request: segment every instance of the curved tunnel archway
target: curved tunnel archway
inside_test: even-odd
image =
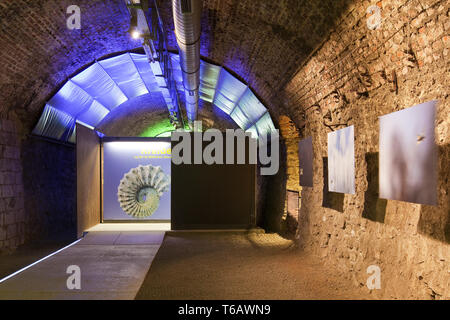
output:
[[[165,103],[162,95],[158,93],[149,93],[128,100],[118,107],[110,112],[97,126],[97,130],[108,136],[119,137],[153,137],[160,136],[165,133],[169,137],[174,128],[170,121]],[[225,113],[221,109],[214,107],[211,103],[200,100],[198,114],[202,122],[203,129],[214,128],[224,131],[230,128],[235,129],[239,128],[235,122]]]
[[[158,105],[170,98],[170,94],[161,82],[160,76],[154,74],[146,56],[141,54],[127,52],[116,56],[97,61],[68,80],[62,87],[46,104],[39,121],[33,130],[33,134],[63,141],[75,142],[75,123],[79,123],[92,129],[100,130],[98,125],[112,112],[131,100],[144,95],[151,95]],[[251,133],[255,136],[270,133],[275,127],[268,111],[252,91],[249,86],[236,78],[224,68],[201,60],[201,73],[200,98],[203,102],[210,103],[223,112],[223,118],[229,118],[239,127]],[[183,86],[179,56],[171,53],[173,72],[178,91],[184,90]],[[165,126],[166,131],[171,131],[170,123],[162,121],[159,125]],[[155,131],[147,134],[152,136],[162,133],[160,128]]]

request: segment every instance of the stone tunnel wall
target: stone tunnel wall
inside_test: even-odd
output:
[[[25,203],[24,203],[26,214],[29,220],[28,227],[26,231],[26,241],[70,241],[76,238],[77,209],[76,188],[76,149],[74,144],[62,144],[30,136],[22,142],[21,154],[22,161]]]
[[[47,100],[64,84],[67,79],[89,63],[104,56],[117,52],[134,49],[139,45],[126,34],[129,27],[129,16],[124,1],[120,0],[99,1],[85,0],[2,0],[0,4],[0,70],[0,115],[10,117],[14,113],[20,118],[28,134],[36,123]],[[71,16],[66,11],[71,4],[79,6],[81,13],[81,29],[71,30],[67,28],[67,19]]]
[[[6,119],[0,119],[0,252],[13,249],[25,242],[25,230],[27,223],[24,206],[24,194],[22,178],[22,170],[20,150],[20,139],[14,122]]]
[[[73,146],[60,144],[28,136],[24,137],[21,133],[21,126],[18,121],[11,119],[0,119],[0,254],[11,252],[23,244],[39,241],[65,241],[74,239],[76,230],[76,173],[75,150]]]
[[[300,133],[301,139],[312,135],[314,154],[314,188],[302,188],[298,234],[301,245],[323,258],[324,262],[340,272],[366,291],[367,269],[371,264],[381,267],[381,290],[371,290],[374,297],[391,298],[421,298],[438,299],[450,297],[450,212],[449,186],[450,132],[449,106],[450,36],[449,2],[436,0],[382,1],[355,1],[328,39],[320,46],[286,87],[282,95],[287,117],[291,119]],[[438,206],[430,206],[390,200],[378,199],[378,187],[379,117],[433,99],[439,100],[436,124],[436,141],[439,149],[438,176]],[[351,125],[355,125],[355,156],[356,194],[334,194],[324,190],[324,165],[327,155],[327,133]],[[287,186],[298,185],[298,169],[288,170],[298,166],[298,159],[294,155],[299,139],[292,130],[281,130],[287,147]],[[377,5],[381,10],[381,24],[375,31],[368,28],[367,21],[374,18],[365,11],[371,5]],[[280,121],[280,126],[289,127],[290,121]]]

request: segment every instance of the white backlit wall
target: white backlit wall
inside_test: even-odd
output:
[[[62,88],[48,101],[38,123],[33,130],[33,134],[64,141],[74,142],[75,132],[75,123],[79,123],[93,129],[107,116],[109,112],[129,99],[151,92],[162,92],[158,80],[148,63],[146,55],[130,53],[127,53],[96,62],[66,82]],[[256,136],[269,133],[275,128],[267,110],[247,85],[237,79],[222,67],[201,61],[199,94],[200,98],[215,105],[227,114],[243,129]],[[183,87],[179,56],[171,53],[172,70],[178,89],[182,91]]]

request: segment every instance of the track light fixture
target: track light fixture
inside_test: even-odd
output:
[[[140,38],[141,38],[141,33],[138,29],[134,29],[130,31],[130,34],[132,38],[136,40]]]

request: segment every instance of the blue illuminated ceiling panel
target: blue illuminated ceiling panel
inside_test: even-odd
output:
[[[79,113],[84,110],[86,110],[90,107],[94,100],[91,95],[75,84],[70,80],[51,98],[47,104],[58,110],[66,113],[74,117]]]
[[[111,78],[118,86],[128,99],[129,99],[145,94],[149,92],[130,54],[125,55],[113,57],[99,62],[103,69],[108,73]]]
[[[248,87],[240,99],[237,105],[234,109],[231,115],[233,119],[242,129],[246,130],[262,117],[267,111],[265,107],[257,98]]]
[[[127,98],[120,88],[114,81],[98,63],[95,63],[71,79],[71,81],[104,106],[110,110],[111,110],[127,100]]]
[[[221,67],[202,61],[201,60],[200,71],[200,81],[199,94],[201,99],[208,102],[212,103],[215,95],[218,80]]]
[[[96,128],[112,109],[116,108],[129,99],[151,92],[163,93],[158,81],[158,70],[153,70],[144,54],[126,53],[96,62],[66,82],[63,86],[47,103],[37,125],[33,130],[33,134],[64,141],[75,143],[75,123],[79,123],[91,128]],[[266,134],[275,129],[273,123],[267,110],[250,89],[247,85],[237,79],[223,67],[201,61],[199,94],[202,100],[212,103],[225,112],[243,129],[251,133],[256,137],[260,134]],[[178,54],[171,54],[172,71],[179,90],[183,90],[181,71]]]
[[[234,108],[243,94],[248,86],[241,82],[232,75],[229,72],[222,68],[220,71],[213,103],[223,111],[228,114],[231,114]]]
[[[109,110],[107,109],[101,104],[96,101],[94,101],[90,107],[89,109],[82,113],[77,117],[77,120],[89,125],[93,127],[96,127],[101,121],[109,112]]]
[[[159,92],[159,87],[156,80],[149,63],[146,55],[130,53],[129,55],[132,59],[131,61],[133,62],[139,73],[141,78],[144,82],[146,87],[149,92]],[[129,67],[132,68],[131,64]]]
[[[272,132],[273,131],[275,131],[275,128],[269,113],[267,111],[256,123],[256,125],[257,131],[259,135],[266,135]]]
[[[75,120],[74,118],[60,110],[54,108],[47,104],[45,107],[40,119],[34,129],[33,134],[55,139],[60,140],[67,140],[70,134],[69,131],[74,126]]]
[[[256,128],[256,125],[253,125],[253,126],[246,130],[246,132],[250,132],[253,139],[254,137],[255,139],[258,138],[258,132]]]
[[[176,54],[172,54],[170,55],[172,64],[172,69],[173,77],[176,82],[177,86],[177,88],[179,91],[183,91],[184,89],[182,81],[182,73],[179,58],[180,57]]]
[[[245,129],[249,127],[250,126],[250,122],[248,120],[246,116],[239,106],[236,106],[233,111],[230,115],[231,117],[237,125],[241,128]]]

